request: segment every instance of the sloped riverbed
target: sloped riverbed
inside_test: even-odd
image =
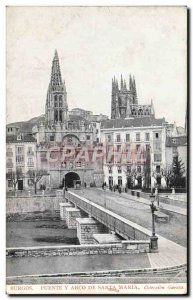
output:
[[[41,213],[37,212],[32,214],[12,215],[7,216],[6,235],[6,246],[7,248],[39,246],[67,245],[76,245],[80,243],[77,238],[76,229],[68,229],[65,222],[60,220],[58,212],[53,213],[47,212]]]

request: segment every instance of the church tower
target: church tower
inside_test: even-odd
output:
[[[67,93],[66,90],[65,82],[62,82],[62,78],[60,70],[59,59],[58,55],[57,50],[55,50],[55,54],[52,63],[51,77],[50,82],[48,88],[46,103],[45,110],[46,120],[46,124],[49,125],[60,123],[64,123],[67,121],[68,115]]]
[[[113,119],[126,118],[131,116],[131,107],[129,106],[133,105],[138,104],[136,86],[134,77],[133,76],[133,80],[130,74],[128,87],[127,89],[127,84],[125,78],[124,80],[121,74],[121,78],[120,89],[119,86],[118,82],[114,77],[112,80],[112,88],[111,109],[111,119]]]

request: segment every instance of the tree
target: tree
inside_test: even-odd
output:
[[[144,160],[144,164],[143,171],[142,175],[144,179],[144,188],[150,188],[151,182],[151,159],[150,148],[149,148],[145,151]]]
[[[14,187],[14,192],[16,191],[16,187],[18,182],[18,180],[22,179],[24,176],[21,169],[16,169],[16,171],[12,171],[7,173],[6,176],[6,178],[12,182],[12,186]]]
[[[136,180],[138,175],[136,169],[132,169],[131,171],[126,173],[128,181],[130,184],[128,184],[128,188],[132,188],[134,186],[135,182],[135,180]]]
[[[32,182],[34,186],[35,191],[35,195],[37,192],[37,184],[41,179],[43,176],[48,175],[48,172],[45,170],[29,170],[28,173],[28,175]]]
[[[162,178],[163,177],[165,179],[166,185],[168,189],[172,184],[173,178],[173,170],[171,165],[169,166],[165,166],[167,167],[162,168],[160,172]]]
[[[185,172],[185,169],[184,164],[181,159],[180,159],[178,155],[173,158],[172,171],[173,178],[172,179],[172,185],[175,187],[179,187],[183,185],[182,183],[183,181],[183,176]]]

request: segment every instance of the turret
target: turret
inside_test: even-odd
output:
[[[132,82],[133,92],[132,90],[133,94],[133,104],[138,104],[137,93],[135,79],[133,76],[133,84]]]

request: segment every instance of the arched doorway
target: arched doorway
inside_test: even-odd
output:
[[[74,187],[74,180],[80,180],[80,178],[78,174],[74,172],[70,172],[66,174],[63,180],[63,187],[65,184],[65,187],[72,188],[70,187]]]

